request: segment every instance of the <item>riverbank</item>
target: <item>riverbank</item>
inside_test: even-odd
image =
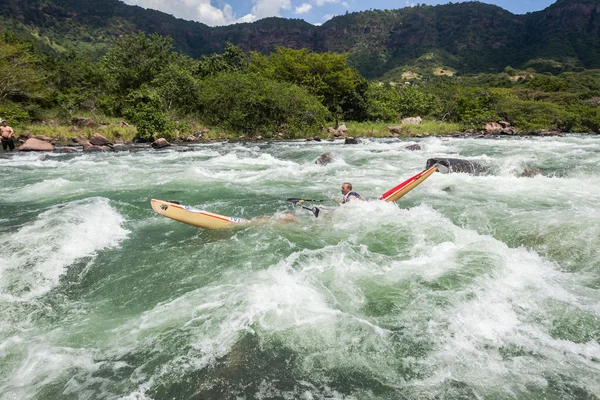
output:
[[[106,139],[107,144],[123,147],[141,143],[151,143],[160,138],[165,138],[168,144],[186,144],[219,141],[248,141],[301,139],[312,140],[367,138],[418,138],[434,136],[451,137],[486,137],[509,136],[560,136],[568,132],[556,130],[544,130],[533,132],[519,132],[507,125],[493,124],[478,130],[463,131],[458,124],[435,121],[423,121],[417,124],[397,124],[366,122],[362,123],[350,122],[341,124],[337,127],[325,127],[319,132],[307,132],[303,135],[287,136],[281,133],[276,133],[271,136],[247,136],[217,128],[194,127],[185,132],[177,131],[173,134],[164,136],[159,133],[154,136],[153,140],[140,139],[136,127],[123,121],[99,122],[89,118],[80,118],[80,125],[61,125],[53,121],[45,121],[40,124],[33,124],[15,128],[18,147],[32,137],[59,147],[70,147],[83,146],[93,138],[98,136]],[[162,144],[154,147],[164,147],[165,143]]]

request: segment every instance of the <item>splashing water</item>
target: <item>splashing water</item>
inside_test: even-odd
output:
[[[411,399],[501,398],[562,399],[598,398],[600,391],[600,193],[600,142],[594,137],[575,136],[562,138],[526,138],[493,140],[430,138],[419,141],[423,151],[406,151],[410,141],[370,139],[355,147],[337,142],[217,143],[158,151],[63,155],[14,154],[0,157],[0,166],[10,177],[0,189],[0,398],[147,399]],[[164,218],[151,211],[150,198],[175,200],[209,211],[246,218],[295,212],[298,221],[283,224],[272,221],[235,230],[205,231]],[[486,175],[435,174],[395,204],[375,200],[380,194],[423,169],[428,158],[460,158],[486,165]],[[311,213],[284,201],[289,197],[323,199],[331,207],[343,181],[350,181],[366,202],[352,202],[314,218]],[[326,151],[334,155],[328,165],[315,164],[315,158]]]

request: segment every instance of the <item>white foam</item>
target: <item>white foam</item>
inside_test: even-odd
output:
[[[5,299],[26,300],[42,295],[58,285],[60,278],[73,263],[83,258],[95,256],[98,251],[115,247],[127,237],[128,231],[123,227],[124,219],[110,204],[107,198],[90,198],[53,207],[39,215],[36,220],[0,238],[0,256],[4,261],[0,267],[0,296]]]

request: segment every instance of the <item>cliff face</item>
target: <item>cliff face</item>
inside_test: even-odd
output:
[[[107,45],[120,35],[140,31],[173,37],[176,48],[194,57],[222,51],[226,42],[230,42],[247,51],[270,52],[277,46],[318,51],[346,52],[351,53],[350,59],[366,77],[376,77],[398,66],[419,62],[433,54],[446,65],[465,72],[492,72],[502,70],[507,64],[516,67],[527,65],[531,60],[551,60],[572,67],[600,68],[600,0],[560,0],[543,11],[517,16],[496,6],[475,2],[352,13],[334,18],[321,26],[314,26],[300,20],[269,18],[255,22],[212,28],[200,23],[181,20],[160,12],[127,5],[117,0],[4,0],[0,6],[0,18],[6,27],[16,26],[36,33],[60,44],[63,48],[76,47],[84,48],[100,44]]]

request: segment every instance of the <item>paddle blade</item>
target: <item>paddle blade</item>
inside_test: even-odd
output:
[[[437,171],[443,174],[448,174],[449,172],[449,168],[446,166],[438,163],[438,164],[435,165],[437,169]]]

